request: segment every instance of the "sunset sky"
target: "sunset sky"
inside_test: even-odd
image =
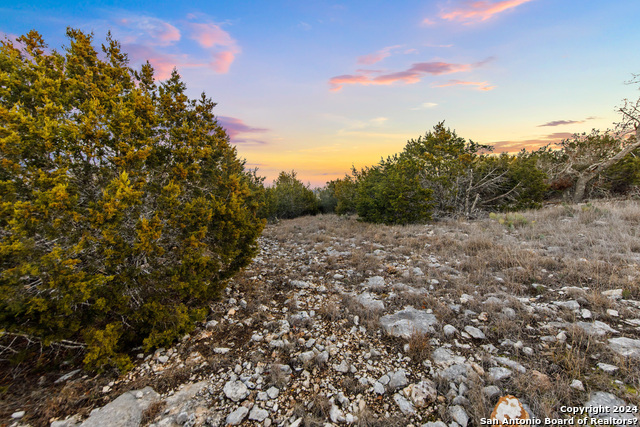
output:
[[[462,137],[495,146],[497,152],[533,148],[596,128],[604,130],[620,119],[614,110],[625,98],[638,99],[638,87],[624,84],[640,71],[640,0],[510,0],[296,1],[191,1],[187,5],[174,1],[36,1],[5,1],[0,8],[0,35],[14,37],[36,28],[53,49],[67,44],[64,34],[67,26],[94,32],[96,41],[102,43],[108,30],[122,43],[135,69],[148,58],[161,81],[176,67],[186,83],[191,98],[205,91],[218,105],[214,110],[247,164],[271,182],[281,170],[295,170],[304,182],[316,187],[349,171],[353,164],[360,169],[402,149],[409,138],[417,138],[442,120]]]

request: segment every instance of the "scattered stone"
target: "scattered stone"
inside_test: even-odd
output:
[[[469,326],[465,326],[464,330],[472,337],[476,339],[486,339],[486,337],[484,333],[479,329],[473,326],[467,325]]]
[[[416,413],[416,411],[412,403],[407,400],[406,398],[401,395],[397,393],[392,397],[404,415],[411,415]]]
[[[23,418],[26,413],[25,411],[19,411],[12,413],[11,418],[14,419],[19,419]]]
[[[617,310],[611,309],[607,309],[606,312],[609,316],[616,317],[620,316],[619,315],[619,312]]]
[[[462,406],[456,405],[449,408],[449,413],[453,420],[463,427],[467,426],[469,418],[466,412]]]
[[[410,385],[403,389],[403,393],[416,407],[421,408],[426,406],[431,403],[436,401],[437,397],[437,391],[433,382],[429,380],[424,380],[418,383]]]
[[[489,376],[492,381],[499,381],[510,377],[512,373],[513,372],[509,369],[501,367],[494,367],[489,369]]]
[[[620,337],[618,338],[613,338],[609,339],[609,347],[615,352],[624,357],[628,357],[636,359],[640,359],[640,340],[636,339],[632,339],[624,337]]]
[[[597,363],[597,365],[601,370],[608,374],[612,374],[616,372],[619,368],[617,366],[601,362]]]
[[[576,311],[580,309],[580,304],[575,300],[571,300],[569,301],[557,301],[553,302],[554,305],[574,311]]]
[[[581,317],[584,319],[591,319],[592,317],[592,312],[586,308],[581,310]]]
[[[617,420],[632,420],[635,422],[634,414],[630,412],[614,412],[613,408],[619,408],[627,406],[626,402],[611,393],[599,391],[590,395],[589,401],[585,403],[585,409],[589,416],[590,417],[594,417],[604,421],[602,424],[624,424],[622,423],[615,423],[610,421]]]
[[[390,375],[390,381],[389,379],[388,387],[392,390],[406,386],[408,383],[406,376],[406,371],[403,369],[401,369]]]
[[[575,379],[571,382],[570,387],[576,390],[583,391],[585,390],[582,381],[578,380],[579,379]]]
[[[139,399],[136,396],[137,391],[133,391],[125,392],[113,401],[101,408],[93,410],[88,419],[83,422],[82,427],[101,427],[105,426],[122,427],[131,427],[138,426],[142,418],[142,413],[150,404],[158,399],[159,395],[150,387],[146,387],[141,390],[143,393],[143,397]]]
[[[616,334],[620,332],[612,328],[607,324],[601,321],[597,321],[591,322],[576,322],[575,324],[582,329],[589,335],[596,336],[603,336],[609,333]]]
[[[350,367],[349,363],[345,360],[343,359],[340,364],[336,365],[334,365],[334,369],[339,372],[344,373],[348,373],[350,369]]]
[[[235,410],[228,415],[226,419],[226,425],[239,425],[245,418],[249,414],[249,409],[243,406],[240,406]]]
[[[376,298],[368,292],[364,292],[356,297],[356,301],[366,308],[370,310],[379,310],[381,311],[385,309],[384,303]]]
[[[612,299],[622,299],[623,289],[615,289],[613,290],[602,291],[601,294],[608,297]]]
[[[415,333],[435,333],[433,326],[438,323],[435,315],[424,310],[418,310],[408,305],[406,308],[391,315],[386,315],[380,318],[380,323],[387,334],[408,339]]]
[[[483,389],[483,394],[489,399],[493,399],[493,398],[501,393],[500,389],[497,386],[493,385],[488,385],[490,386],[485,386]]]
[[[374,392],[377,394],[381,395],[385,394],[385,387],[380,382],[376,381],[373,386]]]
[[[279,389],[273,386],[267,390],[267,394],[270,399],[276,399],[278,396],[280,392],[280,390]]]
[[[269,414],[270,413],[266,410],[261,408],[256,405],[254,405],[254,406],[249,413],[249,420],[252,420],[260,422],[264,421],[268,416]]]
[[[235,402],[237,402],[245,399],[250,393],[246,385],[241,381],[235,380],[237,381],[228,381],[225,385],[223,389],[225,396]]]
[[[447,336],[448,337],[453,335],[457,333],[458,331],[455,327],[449,324],[448,324],[443,327],[443,331],[446,337]]]

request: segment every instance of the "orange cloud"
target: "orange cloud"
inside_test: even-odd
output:
[[[487,20],[498,14],[533,0],[506,0],[494,2],[480,0],[469,3],[464,7],[460,7],[452,11],[439,14],[440,18],[447,20],[467,23]]]
[[[344,85],[352,84],[371,85],[389,85],[398,82],[402,82],[406,84],[413,84],[419,82],[425,74],[435,75],[448,74],[459,72],[468,71],[475,67],[480,66],[489,61],[486,60],[479,63],[473,64],[457,64],[442,62],[431,62],[415,63],[408,70],[384,74],[372,77],[375,71],[360,70],[361,74],[351,75],[343,75],[334,77],[329,80],[330,90],[336,92],[341,90]]]
[[[477,82],[457,80],[449,80],[449,82],[436,85],[433,87],[446,87],[460,85],[464,85],[477,86],[477,90],[488,91],[492,90],[497,86],[490,86],[488,82]]]

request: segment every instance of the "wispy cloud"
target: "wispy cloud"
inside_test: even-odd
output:
[[[439,84],[435,84],[434,87],[445,87],[461,85],[466,86],[476,86],[477,90],[488,91],[492,90],[497,86],[493,86],[486,82],[479,82],[467,81],[457,80],[449,80],[448,82]]]
[[[544,135],[536,139],[519,140],[509,141],[501,141],[488,143],[494,147],[494,152],[500,153],[501,152],[509,152],[511,153],[518,152],[522,149],[531,150],[535,150],[548,144],[555,145],[559,144],[564,139],[570,138],[575,134],[567,132],[556,132],[548,135]]]
[[[361,56],[357,59],[357,63],[365,65],[371,65],[376,63],[391,55],[391,51],[402,48],[402,45],[396,45],[392,46],[386,47],[376,52],[367,55]]]
[[[402,82],[406,84],[413,84],[418,82],[426,75],[440,75],[468,71],[484,64],[490,59],[474,64],[458,64],[443,62],[427,62],[415,63],[407,70],[377,75],[378,72],[371,70],[360,70],[360,73],[353,75],[348,75],[335,76],[329,80],[330,90],[336,92],[341,90],[344,85],[356,84],[365,85],[389,85],[398,82]]]
[[[181,32],[173,25],[157,18],[143,16],[137,17],[129,17],[121,19],[120,23],[128,33],[124,42],[132,42],[144,39],[148,45],[161,46],[166,46],[174,44],[181,39]]]
[[[538,127],[550,127],[566,125],[577,124],[583,123],[589,120],[592,120],[597,118],[592,116],[593,117],[587,117],[586,119],[582,120],[557,120],[548,122],[544,124],[538,125]]]
[[[231,142],[235,143],[254,144],[262,145],[267,143],[265,141],[240,137],[243,134],[249,134],[264,133],[269,131],[269,129],[250,126],[240,119],[226,116],[217,116],[217,121],[226,131],[230,138]]]
[[[533,0],[504,0],[495,2],[483,0],[467,2],[464,5],[447,12],[443,12],[438,16],[442,19],[452,21],[456,21],[468,24],[468,23],[485,21],[496,15],[519,6]]]
[[[419,106],[410,109],[413,110],[417,110],[428,109],[436,107],[439,104],[431,102],[430,102],[427,102],[423,103]]]

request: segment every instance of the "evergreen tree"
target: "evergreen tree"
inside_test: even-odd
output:
[[[258,249],[256,241],[265,223],[257,217],[260,187],[254,175],[248,173],[213,114],[214,103],[203,94],[199,100],[190,100],[177,72],[157,87],[149,64],[134,72],[119,44],[108,35],[102,58],[92,45],[92,36],[70,28],[67,33],[70,44],[62,53],[48,50],[41,36],[33,31],[19,39],[17,44],[5,40],[0,48],[0,326],[10,332],[26,334],[47,344],[72,341],[87,346],[85,361],[91,367],[110,365],[126,369],[129,363],[125,350],[142,344],[147,349],[168,344],[192,329],[195,321],[204,319],[209,301],[218,295],[230,277],[249,262]]]

